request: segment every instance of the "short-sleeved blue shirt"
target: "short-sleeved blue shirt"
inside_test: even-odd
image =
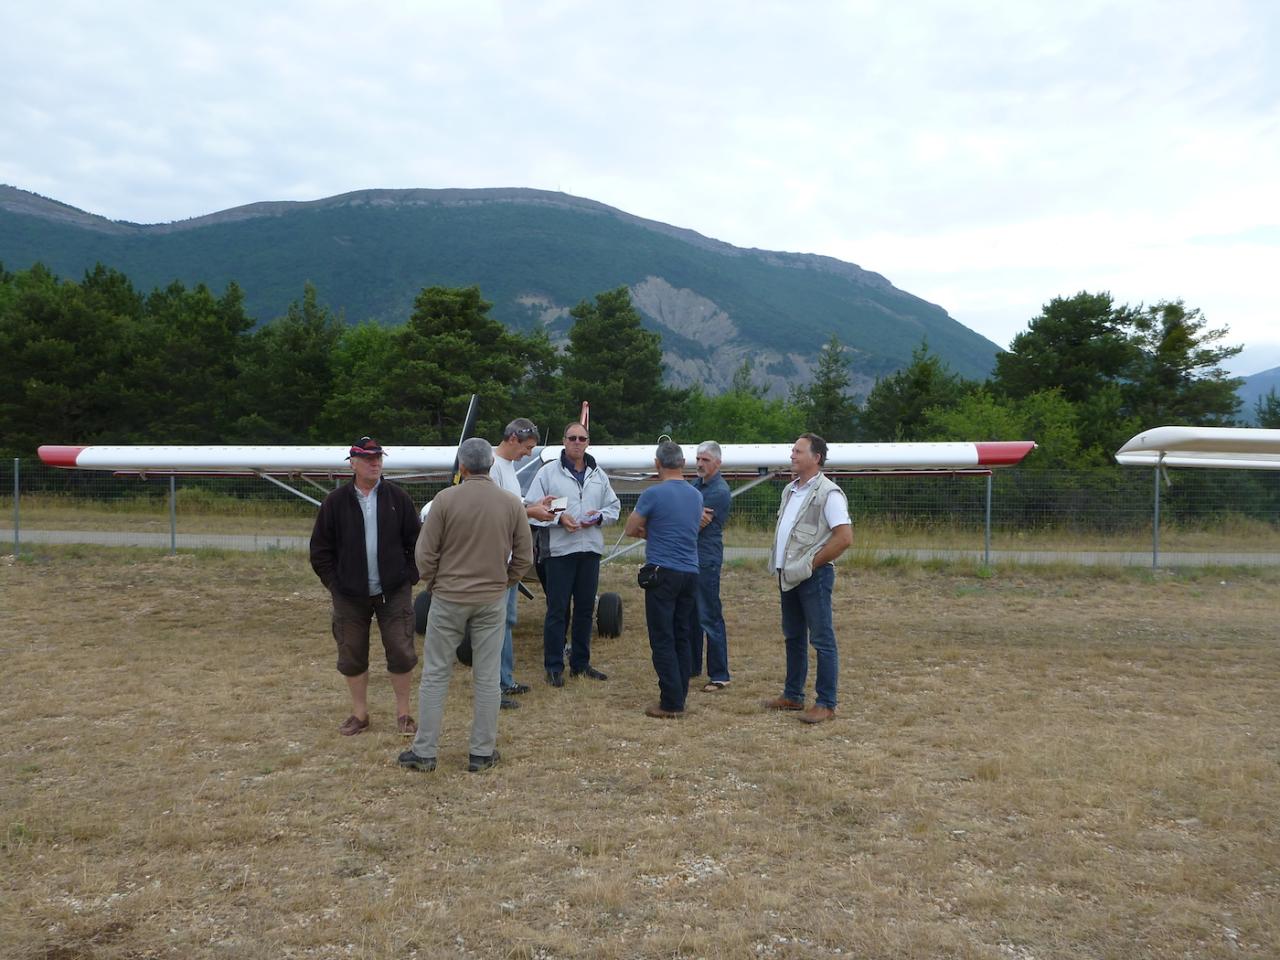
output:
[[[634,510],[646,520],[646,561],[674,570],[690,573],[698,573],[698,535],[702,512],[703,502],[701,494],[682,479],[665,480],[645,490],[638,500]]]
[[[705,482],[699,477],[690,482],[693,488],[700,491],[705,506],[713,509],[713,518],[707,526],[701,529],[698,539],[699,563],[704,568],[721,566],[723,559],[723,528],[729,513],[731,504],[731,491],[721,475],[718,471],[709,482]]]

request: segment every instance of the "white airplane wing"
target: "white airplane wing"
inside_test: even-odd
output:
[[[1162,426],[1140,433],[1125,443],[1114,455],[1118,464],[1132,466],[1200,467],[1205,468],[1275,470],[1280,468],[1280,429]]]
[[[156,475],[301,476],[336,476],[349,474],[349,445],[314,446],[258,445],[103,445],[69,446],[50,445],[38,447],[39,458],[47,465],[66,468]],[[384,476],[426,476],[451,474],[457,447],[441,446],[384,446]]]
[[[38,456],[47,466],[151,475],[300,476],[329,477],[349,474],[348,446],[216,445],[41,445]],[[832,473],[988,470],[1016,465],[1037,446],[1032,441],[1001,441],[997,442],[879,443],[831,443],[824,471]],[[386,445],[383,474],[389,477],[448,477],[453,470],[456,446]],[[728,475],[753,476],[789,469],[791,444],[722,444],[723,470]],[[604,470],[643,475],[654,473],[654,445],[594,445],[589,451]],[[517,469],[529,466],[533,458],[545,463],[560,457],[561,446],[543,447]],[[690,471],[697,444],[684,444]]]

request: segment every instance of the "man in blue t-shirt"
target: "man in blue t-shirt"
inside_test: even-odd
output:
[[[654,458],[659,482],[643,492],[625,525],[626,535],[646,539],[646,566],[655,570],[646,591],[645,611],[653,662],[661,693],[659,702],[645,710],[647,716],[664,719],[678,718],[684,713],[691,668],[691,649],[697,630],[698,537],[703,511],[702,495],[683,479],[684,456],[680,446],[669,440],[659,444]]]

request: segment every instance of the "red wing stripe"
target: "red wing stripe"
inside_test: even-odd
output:
[[[41,460],[47,465],[56,467],[71,468],[77,467],[77,459],[80,453],[86,448],[82,446],[56,445],[43,445],[38,447],[38,454]]]
[[[975,442],[978,458],[978,464],[984,466],[1005,466],[1019,464],[1037,445],[1031,441],[997,441],[995,442]]]

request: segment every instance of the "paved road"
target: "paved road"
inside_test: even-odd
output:
[[[1090,551],[992,550],[990,557],[992,566],[1064,563],[1092,566],[1151,567],[1151,551]],[[44,530],[22,528],[21,535],[22,544],[85,544],[147,547],[170,549],[170,534],[135,531]],[[246,551],[279,550],[308,551],[308,537],[264,534],[179,534],[176,539],[178,549],[210,548]],[[1218,552],[1160,552],[1160,566],[1280,566],[1280,553]],[[872,551],[876,558],[899,556],[918,561],[934,560],[982,563],[982,550],[903,549]],[[765,559],[768,554],[768,547],[726,547],[726,559]],[[6,551],[13,546],[12,528],[0,528],[0,540]],[[633,550],[621,559],[625,562],[641,562],[643,550]]]

